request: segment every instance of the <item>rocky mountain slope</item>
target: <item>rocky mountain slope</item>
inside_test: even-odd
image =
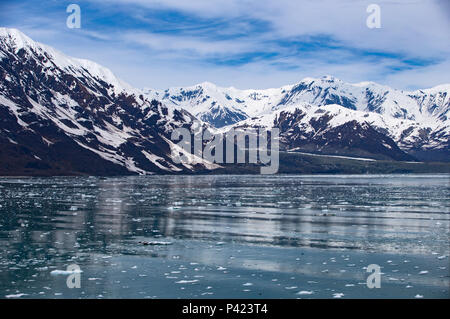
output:
[[[0,28],[0,175],[19,174],[32,174],[36,172],[45,172],[49,174],[121,174],[138,173],[189,172],[216,167],[199,159],[191,165],[177,165],[171,157],[171,149],[175,145],[169,140],[173,127],[191,127],[195,118],[185,110],[164,105],[157,101],[147,99],[142,93],[119,80],[109,70],[90,61],[71,58],[49,47],[33,41],[18,30]]]
[[[136,89],[118,79],[111,71],[93,62],[69,57],[47,46],[34,41],[16,29],[0,28],[0,175],[52,175],[89,174],[96,175],[215,172],[221,167],[197,157],[190,163],[178,164],[171,151],[178,148],[170,139],[173,129],[181,127],[191,129],[195,124],[220,134],[237,127],[278,127],[281,133],[280,140],[281,150],[397,161],[449,161],[449,85],[411,92],[394,90],[374,83],[349,84],[328,76],[320,79],[306,79],[297,84],[269,90],[244,90],[220,88],[210,83],[203,83],[190,88],[179,88],[162,91]]]

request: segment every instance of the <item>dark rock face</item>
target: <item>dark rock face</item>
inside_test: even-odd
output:
[[[90,174],[105,175],[147,173],[187,172],[205,168],[201,165],[188,168],[172,162],[168,139],[172,130],[177,127],[190,127],[195,118],[183,109],[169,109],[157,101],[149,101],[126,87],[122,87],[116,78],[106,70],[95,64],[85,66],[77,60],[68,58],[59,53],[47,52],[45,47],[35,43],[16,31],[1,38],[0,56],[0,78],[4,79],[0,85],[0,175],[57,175]],[[21,42],[26,42],[22,47],[18,46]]]
[[[328,113],[323,113],[321,117],[311,119],[307,130],[299,123],[307,113],[299,109],[294,112],[281,112],[279,117],[276,118],[273,126],[280,129],[281,143],[285,149],[328,155],[338,155],[358,157],[366,157],[374,159],[409,161],[415,161],[414,157],[402,151],[392,139],[376,130],[369,124],[356,121],[350,121],[338,126],[331,126],[329,123],[332,118]]]
[[[363,125],[355,121],[352,121],[328,130],[323,134],[312,136],[306,140],[291,143],[293,148],[298,147],[306,151],[323,154],[334,155],[340,155],[358,157],[366,157],[376,159],[406,161],[415,161],[414,157],[400,150],[393,140],[377,131],[367,124]]]
[[[205,122],[208,123],[217,128],[221,128],[239,122],[248,118],[248,117],[245,113],[234,110],[226,109],[228,108],[222,108],[216,107],[211,109],[211,113],[200,115],[200,119]]]

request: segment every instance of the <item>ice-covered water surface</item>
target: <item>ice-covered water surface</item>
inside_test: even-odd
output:
[[[155,176],[110,178],[88,177],[28,178],[0,178],[0,298],[305,298],[449,298],[450,175],[387,175],[337,176]],[[381,288],[369,289],[366,284],[367,268],[371,263],[381,266]],[[80,288],[68,288],[65,280],[74,273],[80,277]],[[66,267],[75,263],[81,271],[71,271]]]

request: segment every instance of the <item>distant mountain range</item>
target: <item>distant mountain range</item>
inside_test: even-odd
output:
[[[236,127],[279,127],[281,134],[281,146],[283,151],[339,156],[349,156],[392,161],[450,161],[449,134],[450,84],[411,92],[395,90],[375,83],[348,84],[330,76],[317,79],[306,78],[297,84],[275,89],[259,90],[242,90],[218,87],[210,83],[203,83],[189,88],[173,88],[163,91],[133,88],[113,75],[111,71],[93,62],[69,57],[48,46],[35,42],[16,29],[0,28],[0,175],[76,175],[80,174],[101,175],[162,173],[202,173],[220,171],[220,166],[197,158],[190,164],[177,164],[171,156],[171,150],[176,146],[170,140],[171,131],[179,127],[191,128],[198,120],[207,130],[223,132]]]
[[[274,89],[260,90],[240,90],[233,88],[222,88],[206,82],[189,88],[173,88],[162,91],[147,89],[145,95],[161,101],[167,105],[183,108],[199,118],[217,128],[230,126],[271,127],[275,126],[281,129],[285,148],[330,154],[362,155],[377,158],[403,160],[415,158],[428,161],[448,161],[450,157],[449,147],[450,125],[450,85],[443,85],[429,89],[413,91],[400,91],[371,82],[352,84],[346,83],[331,76],[325,76],[319,79],[307,78],[296,84]]]

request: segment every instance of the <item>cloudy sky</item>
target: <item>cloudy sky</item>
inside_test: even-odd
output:
[[[233,86],[239,88],[266,88],[295,83],[306,77],[335,76],[349,82],[373,81],[403,89],[425,88],[450,82],[450,0],[193,0],[101,0],[93,1],[35,0],[15,1],[3,0],[0,4],[0,26],[16,27],[37,41],[50,45],[71,56],[93,60],[111,69],[117,76],[137,87],[165,88],[173,86],[188,86],[207,81],[223,86]],[[81,7],[81,29],[71,29],[66,26],[66,8],[73,2]],[[370,29],[366,26],[367,8],[373,2],[381,7],[381,29]]]

